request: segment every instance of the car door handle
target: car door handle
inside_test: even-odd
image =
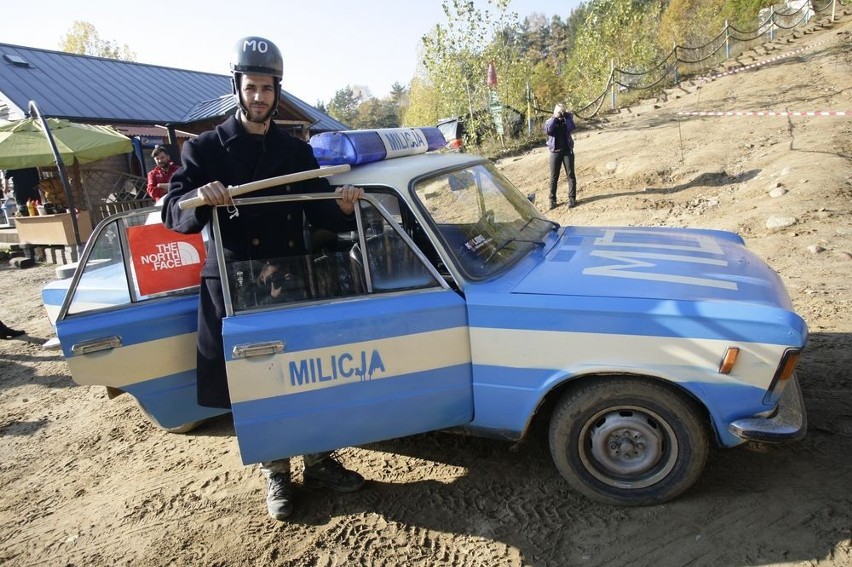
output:
[[[75,355],[82,355],[105,350],[110,350],[121,346],[121,338],[117,336],[110,336],[112,337],[93,339],[72,345],[71,352]]]
[[[275,354],[283,352],[286,344],[282,341],[272,341],[253,344],[235,345],[232,352],[234,358],[243,358]]]

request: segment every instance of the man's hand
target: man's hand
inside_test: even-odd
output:
[[[232,202],[232,198],[229,193],[227,188],[219,181],[214,181],[202,186],[197,189],[197,197],[201,200],[204,205],[212,205],[212,206],[228,204]]]
[[[258,280],[261,285],[265,286],[267,285],[267,281],[272,275],[278,271],[278,267],[274,266],[267,262],[263,267],[260,272],[258,276]]]
[[[228,188],[219,181],[214,181],[197,188],[197,197],[201,200],[204,205],[208,205],[215,206],[228,204],[232,202],[232,198],[229,193]],[[336,193],[341,197],[336,201],[342,212],[348,215],[354,212],[355,202],[364,195],[363,189],[349,185],[344,185],[336,189]]]
[[[337,200],[337,203],[343,213],[349,215],[354,212],[355,204],[364,194],[364,192],[362,188],[351,186],[353,185],[343,185],[345,186],[338,187],[335,192],[341,195],[341,198]]]

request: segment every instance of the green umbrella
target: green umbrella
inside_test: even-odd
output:
[[[47,122],[63,161],[73,163],[75,158],[80,165],[104,158],[133,151],[131,140],[108,126],[74,123],[64,119],[48,118]],[[35,117],[0,125],[0,169],[13,169],[56,166],[56,159],[45,133],[42,123]]]
[[[132,151],[132,141],[110,127],[74,123],[64,119],[46,118],[41,112],[34,100],[30,100],[28,106],[31,118],[0,125],[0,169],[12,169],[50,166],[55,164],[59,172],[68,206],[78,251],[81,245],[71,186],[64,163],[66,159],[79,163],[87,163],[111,156]]]

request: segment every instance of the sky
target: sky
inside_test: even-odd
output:
[[[283,89],[308,103],[328,102],[337,91],[349,85],[366,85],[373,96],[381,98],[389,94],[395,82],[407,87],[416,71],[418,50],[422,37],[438,24],[447,22],[439,0],[269,0],[247,4],[217,0],[179,0],[175,2],[144,2],[116,4],[114,0],[29,0],[26,7],[5,18],[0,35],[0,42],[58,51],[61,38],[69,33],[75,20],[93,24],[101,40],[128,46],[136,55],[136,62],[227,75],[233,47],[242,36],[257,35],[271,40],[281,49],[284,61]],[[520,20],[534,13],[560,16],[563,20],[580,4],[580,0],[511,0],[509,10],[518,13]],[[479,9],[489,8],[487,0],[474,0]]]

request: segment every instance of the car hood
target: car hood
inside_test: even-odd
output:
[[[555,246],[546,251],[545,259],[527,274],[514,289],[514,293],[552,295],[695,301],[731,301],[792,309],[788,294],[777,274],[763,261],[748,250],[738,235],[723,231],[675,228],[567,227],[562,230]]]

